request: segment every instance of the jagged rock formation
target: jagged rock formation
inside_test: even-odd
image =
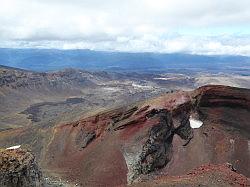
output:
[[[35,160],[35,157],[29,152],[20,149],[16,149],[14,150],[0,150],[0,186],[3,187],[42,187],[43,185],[41,172]]]
[[[128,167],[129,172],[128,173],[128,183],[131,183],[142,174],[149,174],[149,173],[162,168],[171,160],[173,152],[172,149],[173,145],[172,144],[173,138],[175,134],[179,135],[182,139],[187,140],[186,145],[191,140],[193,136],[193,132],[190,126],[189,122],[189,118],[187,118],[187,115],[183,115],[180,122],[178,124],[174,124],[178,127],[174,126],[172,113],[164,109],[159,110],[153,109],[146,114],[147,118],[159,119],[158,123],[154,124],[148,133],[148,138],[144,144],[143,144],[142,148],[139,152],[135,153],[140,155],[135,156],[130,155],[130,158],[127,157],[126,162],[129,162]]]
[[[87,147],[87,146],[96,136],[95,132],[88,132],[80,131],[78,136],[76,138],[76,145],[79,145],[80,148],[84,148]]]
[[[172,140],[175,133],[171,115],[169,111],[163,110],[157,111],[153,110],[149,112],[148,118],[159,118],[159,123],[154,125],[149,131],[149,135],[148,138],[140,151],[138,156],[136,157],[127,158],[126,162],[131,162],[128,166],[129,173],[128,174],[128,182],[131,183],[135,179],[142,174],[147,174],[155,170],[163,167],[170,161],[172,152]],[[132,160],[132,162],[128,160]]]

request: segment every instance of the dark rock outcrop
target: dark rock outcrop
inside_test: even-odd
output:
[[[161,168],[167,164],[170,161],[172,152],[172,139],[174,134],[174,130],[173,126],[172,117],[169,112],[165,111],[160,111],[162,112],[157,114],[160,119],[160,123],[152,127],[149,134],[149,137],[146,143],[143,147],[142,152],[140,156],[141,162],[140,167],[141,165],[141,173],[143,174],[147,174],[157,169],[157,168]]]
[[[182,145],[185,146],[190,142],[190,141],[193,137],[193,131],[190,125],[189,118],[190,118],[190,114],[185,112],[182,112],[184,113],[180,115],[180,119],[178,120],[180,120],[179,124],[175,130],[175,133],[181,137],[182,139],[186,140],[186,143]]]
[[[76,144],[79,145],[80,148],[84,148],[87,147],[88,144],[96,137],[96,133],[94,131],[90,132],[84,132],[82,129],[77,136],[76,139]]]
[[[3,187],[43,187],[42,174],[35,160],[35,157],[30,152],[22,150],[23,149],[16,149],[14,150],[0,150],[0,186]]]
[[[162,168],[167,165],[172,158],[173,152],[172,148],[173,146],[172,142],[175,134],[179,135],[183,139],[188,141],[184,144],[187,145],[193,136],[193,131],[191,127],[190,128],[189,118],[188,114],[183,114],[181,118],[179,123],[174,126],[172,112],[164,109],[159,110],[153,109],[146,113],[147,119],[155,120],[155,119],[159,122],[155,124],[148,130],[148,133],[146,141],[142,141],[141,149],[136,149],[138,150],[134,152],[130,152],[130,158],[126,158],[128,165],[129,169],[128,178],[128,183],[132,183],[135,180],[141,175],[145,175]],[[136,161],[130,161],[134,159]]]

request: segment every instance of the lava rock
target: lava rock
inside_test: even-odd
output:
[[[16,149],[14,150],[0,150],[0,186],[3,187],[23,187],[27,186],[32,187],[40,187],[44,186],[44,184],[42,178],[42,174],[35,160],[35,158],[33,154],[27,151],[20,149]]]

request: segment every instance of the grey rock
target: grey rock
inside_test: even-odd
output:
[[[30,152],[19,149],[15,150],[1,150],[0,153],[0,186],[3,187],[40,187],[44,186],[42,175],[42,174],[35,160],[35,157]]]

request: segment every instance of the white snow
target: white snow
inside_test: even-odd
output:
[[[115,92],[120,91],[120,89],[116,87],[105,87],[102,89],[108,92]]]
[[[156,80],[171,80],[176,78],[170,77],[172,78],[168,77],[160,77],[158,78],[153,78]]]
[[[203,122],[199,120],[194,119],[190,117],[189,120],[191,128],[195,129],[196,128],[200,128],[203,124]]]
[[[170,80],[177,80],[188,79],[191,77],[185,76],[173,76],[169,77],[155,77],[154,80],[167,80],[165,81]]]
[[[17,146],[12,146],[8,148],[5,148],[8,150],[17,149],[21,147],[21,145],[15,145]]]
[[[134,83],[132,83],[132,86],[136,88],[145,89],[151,89],[154,87],[146,85],[141,85]]]

